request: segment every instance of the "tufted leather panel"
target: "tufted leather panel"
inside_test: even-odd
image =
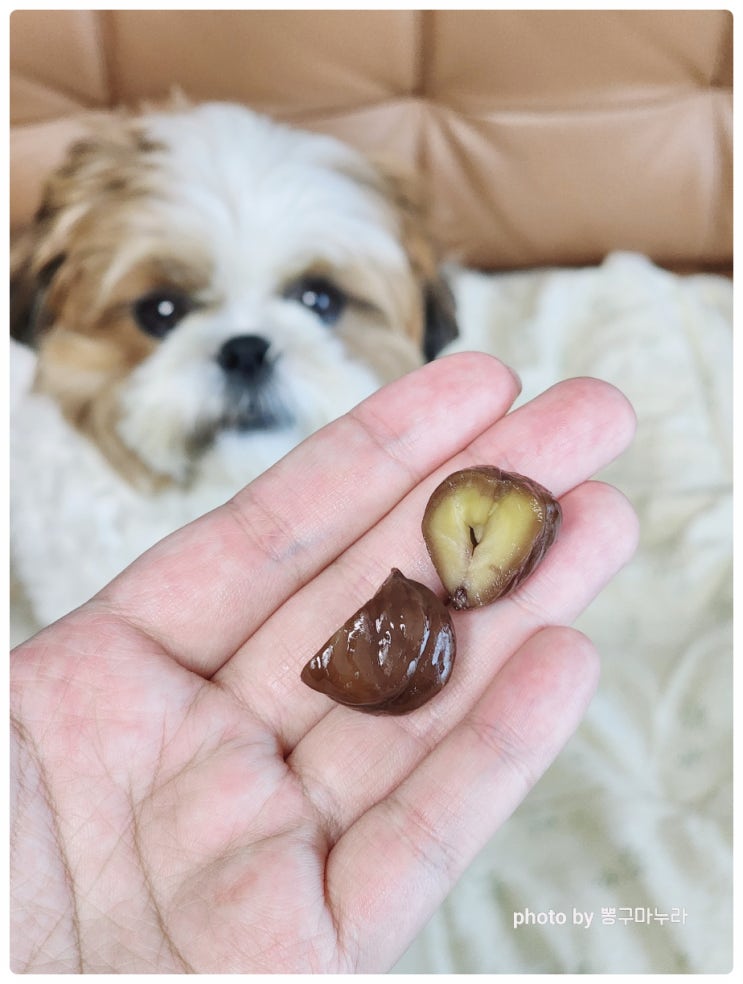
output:
[[[598,262],[611,249],[633,249],[673,267],[726,267],[732,264],[732,15],[725,11],[395,11],[206,11],[111,10],[105,11],[15,11],[11,17],[11,222],[26,222],[37,204],[43,174],[56,163],[88,113],[165,97],[177,85],[194,99],[234,99],[293,123],[344,138],[368,153],[394,159],[420,171],[429,185],[435,226],[448,249],[465,262],[485,268]]]

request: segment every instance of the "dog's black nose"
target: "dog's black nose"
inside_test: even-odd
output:
[[[270,343],[264,338],[258,335],[240,335],[232,338],[223,344],[217,356],[217,362],[229,376],[236,377],[246,381],[253,381],[266,367],[266,358]]]

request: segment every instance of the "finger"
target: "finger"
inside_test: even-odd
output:
[[[593,693],[598,679],[598,663],[592,645],[575,630],[552,628],[534,635],[504,666],[477,705],[390,796],[365,813],[331,851],[326,870],[326,893],[336,912],[342,917],[340,942],[356,960],[359,971],[393,963],[486,842],[522,800],[576,728]]]
[[[309,585],[289,600],[278,618],[269,620],[220,672],[218,677],[239,699],[265,717],[289,750],[328,710],[328,700],[308,690],[298,677],[302,665],[359,606],[371,597],[394,565],[436,591],[441,589],[423,544],[420,525],[427,499],[440,480],[452,470],[476,463],[492,462],[532,476],[558,494],[588,478],[626,447],[634,432],[634,416],[625,399],[614,388],[592,379],[566,381],[496,423],[461,452],[431,475]]]
[[[209,677],[281,602],[314,576],[383,515],[427,473],[464,446],[508,409],[518,392],[518,382],[509,369],[494,358],[478,353],[464,353],[436,361],[375,393],[347,415],[317,433],[221,507],[160,542],[99,594],[97,599],[152,636],[184,665]]]
[[[544,626],[571,622],[633,554],[637,538],[637,520],[626,499],[611,487],[598,483],[586,483],[563,498],[564,523],[561,536],[533,576],[513,594],[479,611],[453,613],[458,643],[458,653],[452,678],[443,692],[419,711],[402,717],[373,717],[339,706],[332,709],[300,740],[287,760],[326,823],[326,833],[333,843],[353,822],[400,783],[475,704],[509,656]]]

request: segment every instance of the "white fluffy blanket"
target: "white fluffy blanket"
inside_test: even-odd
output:
[[[577,623],[600,648],[603,670],[599,691],[581,728],[535,790],[479,857],[396,967],[397,972],[723,973],[732,965],[732,773],[731,420],[732,284],[721,277],[675,277],[633,254],[614,254],[600,268],[484,276],[461,274],[459,295],[464,334],[457,347],[491,350],[517,369],[524,383],[523,402],[564,376],[593,375],[613,382],[632,400],[639,419],[634,448],[601,475],[627,493],[639,514],[642,530],[640,552]]]
[[[731,415],[732,285],[722,277],[675,277],[636,255],[614,254],[599,268],[483,276],[466,272],[455,275],[463,333],[456,347],[491,351],[519,371],[524,385],[521,402],[567,376],[594,375],[617,384],[633,402],[640,422],[633,449],[603,474],[631,498],[641,518],[642,538],[639,553],[578,623],[596,643],[604,660],[601,686],[583,725],[543,780],[480,856],[395,968],[399,972],[693,972],[726,972],[732,961],[732,866]],[[15,363],[15,386],[26,386],[22,364]]]

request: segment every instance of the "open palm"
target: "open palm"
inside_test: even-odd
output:
[[[506,414],[518,391],[514,378],[496,359],[470,353],[444,358],[376,393],[356,410],[315,435],[224,506],[162,541],[87,604],[15,650],[12,661],[15,799],[12,826],[13,969],[38,971],[371,972],[389,969],[486,840],[522,799],[578,724],[596,683],[598,666],[592,646],[578,633],[566,627],[632,553],[637,539],[634,515],[619,492],[588,478],[629,444],[635,420],[624,398],[608,385],[585,379],[564,382],[523,407]],[[564,519],[559,539],[536,574],[512,595],[481,611],[454,613],[459,652],[452,680],[430,704],[404,717],[378,717],[335,705],[300,682],[300,667],[342,622],[377,590],[392,566],[438,590],[419,531],[426,499],[445,474],[481,462],[528,474],[561,496]]]

